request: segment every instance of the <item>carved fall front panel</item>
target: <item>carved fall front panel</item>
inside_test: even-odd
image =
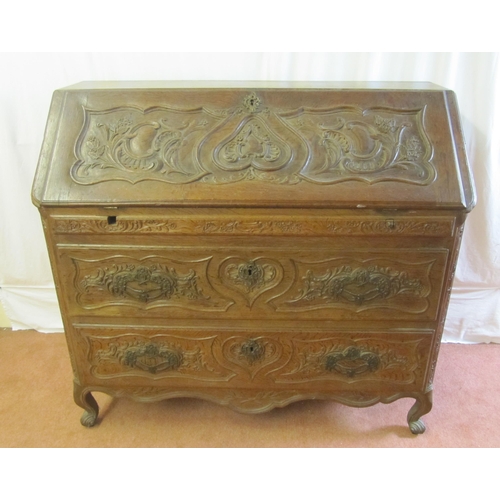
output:
[[[244,96],[240,105],[232,108],[216,109],[204,106],[188,109],[160,106],[144,109],[128,106],[102,110],[85,108],[83,127],[75,146],[76,161],[71,170],[72,179],[79,184],[93,184],[105,181],[122,180],[133,183],[149,180],[180,184],[198,181],[222,184],[250,180],[287,184],[305,181],[321,184],[329,184],[344,181],[362,181],[366,182],[395,181],[426,185],[434,180],[436,173],[432,162],[433,149],[426,132],[424,122],[425,109],[362,108],[350,105],[317,109],[305,108],[280,109],[266,106],[255,93]]]

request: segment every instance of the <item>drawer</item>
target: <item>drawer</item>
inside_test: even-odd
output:
[[[208,215],[193,214],[192,211],[169,209],[167,215],[159,211],[143,210],[147,214],[138,214],[126,209],[101,209],[97,215],[95,209],[83,215],[53,214],[48,218],[51,232],[56,235],[111,235],[118,239],[122,235],[129,238],[136,236],[187,235],[210,236],[247,235],[293,236],[396,236],[449,238],[453,236],[455,228],[455,217],[450,215],[400,215],[396,213],[355,215],[351,212],[338,210],[334,213],[326,214],[311,210],[289,210],[285,213],[269,214],[269,210],[263,213],[256,210],[251,213],[234,210],[211,209]]]
[[[58,245],[60,277],[70,313],[75,316],[96,315],[100,316],[206,318],[289,320],[295,318],[315,320],[333,319],[337,320],[432,321],[437,317],[448,253],[446,248],[426,249],[388,248],[383,250],[330,248],[312,245],[308,239],[303,239],[299,248],[288,248],[283,241],[277,240],[274,247],[260,247],[258,241],[248,240],[247,248],[240,240],[239,246],[215,247],[105,247],[78,245]]]
[[[288,389],[313,384],[316,390],[337,387],[347,389],[361,382],[364,389],[379,388],[381,383],[396,387],[421,386],[424,382],[427,361],[433,338],[432,331],[399,331],[389,334],[379,331],[343,332],[271,331],[265,332],[247,329],[236,330],[207,328],[202,329],[176,329],[145,327],[125,327],[77,325],[75,329],[78,348],[77,358],[89,383],[125,384],[130,385],[158,384],[173,387],[203,387],[222,386],[248,388]]]

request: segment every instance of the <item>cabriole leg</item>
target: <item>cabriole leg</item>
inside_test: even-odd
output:
[[[425,432],[426,428],[424,423],[419,419],[424,415],[430,412],[432,408],[432,389],[426,393],[417,395],[415,395],[416,401],[409,411],[407,418],[408,424],[410,429],[413,434],[421,434]]]
[[[74,400],[76,404],[85,410],[80,420],[81,424],[86,427],[92,427],[96,422],[99,411],[99,407],[95,399],[89,391],[83,388],[78,384],[74,381]]]

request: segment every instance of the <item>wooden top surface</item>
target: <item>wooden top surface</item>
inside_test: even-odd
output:
[[[54,93],[33,190],[33,201],[38,206],[77,205],[212,206],[289,207],[445,208],[470,210],[475,202],[474,189],[466,157],[455,94],[430,83],[284,82],[83,82]]]
[[[350,90],[354,89],[369,90],[406,90],[410,91],[429,90],[447,90],[442,87],[430,82],[423,82],[365,81],[340,81],[336,82],[324,81],[286,81],[264,80],[259,81],[237,80],[228,81],[210,80],[173,80],[167,81],[145,80],[143,81],[83,81],[66,87],[60,90],[100,90],[135,89],[139,90],[152,89],[185,89],[189,88],[198,89],[237,89],[301,89],[305,90],[320,89]]]

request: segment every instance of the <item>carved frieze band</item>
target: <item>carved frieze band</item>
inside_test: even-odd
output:
[[[446,237],[451,236],[454,228],[454,219],[446,218],[414,217],[410,219],[374,217],[352,218],[314,218],[288,217],[279,219],[267,217],[260,218],[244,217],[237,219],[224,218],[212,219],[205,218],[191,219],[180,217],[141,219],[118,216],[113,224],[108,223],[107,217],[83,217],[77,218],[62,216],[52,216],[54,229],[57,234],[147,234],[153,233],[184,234],[217,234],[294,235],[347,235],[351,236],[374,235],[400,235]]]
[[[188,261],[175,260],[157,256],[148,256],[140,259],[119,255],[96,260],[71,259],[75,267],[76,302],[83,308],[91,309],[114,305],[130,305],[146,309],[169,306],[196,310],[225,311],[233,302],[221,296],[211,285],[207,276],[207,268],[210,258]],[[205,294],[204,290],[210,291],[210,295]]]
[[[77,161],[70,170],[74,181],[81,184],[94,184],[105,181],[123,180],[133,183],[150,180],[179,184],[198,181],[222,184],[247,180],[257,180],[276,183],[295,183],[303,181],[326,184],[350,180],[369,182],[394,181],[423,185],[433,182],[436,172],[431,162],[433,151],[424,126],[424,109],[360,108],[352,105],[325,109],[280,109],[262,106],[262,99],[254,93],[242,96],[241,105],[225,109],[211,109],[207,107],[188,109],[160,106],[146,109],[124,106],[103,110],[85,108],[83,126],[75,146]]]

